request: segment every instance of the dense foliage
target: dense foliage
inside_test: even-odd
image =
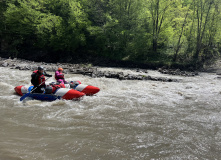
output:
[[[38,57],[43,57],[48,60],[52,59],[54,61],[62,59],[66,61],[73,59],[78,56],[98,57],[104,57],[117,60],[138,62],[146,64],[150,63],[179,64],[191,64],[195,66],[201,65],[215,58],[219,55],[221,38],[221,0],[2,0],[0,3],[0,32],[1,54],[10,53],[9,55],[13,57],[31,58]]]

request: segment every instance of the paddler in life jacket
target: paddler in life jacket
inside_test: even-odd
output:
[[[65,84],[69,83],[66,81],[65,81],[63,72],[63,68],[58,68],[58,69],[55,73],[55,79],[56,79],[58,83]]]
[[[38,70],[33,71],[33,72],[31,76],[31,82],[34,86],[33,89],[36,89],[31,93],[43,93],[46,86],[45,85],[45,76],[50,77],[52,77],[52,75],[50,75],[45,72],[43,67],[39,66],[38,69]]]

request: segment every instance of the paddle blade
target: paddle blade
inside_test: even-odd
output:
[[[20,100],[21,102],[23,100],[31,94],[29,93],[27,93],[21,97]]]

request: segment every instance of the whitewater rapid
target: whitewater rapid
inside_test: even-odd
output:
[[[156,77],[165,77],[179,79],[179,82],[170,82],[127,80],[120,81],[116,79],[102,78],[93,78],[86,76],[74,74],[65,74],[66,80],[79,80],[83,84],[92,85],[100,88],[100,92],[93,96],[85,96],[79,101],[72,101],[58,100],[51,102],[44,102],[35,100],[20,102],[19,97],[14,91],[14,87],[20,85],[30,85],[30,79],[31,71],[23,71],[0,67],[1,71],[0,82],[0,159],[15,160],[32,160],[36,159],[41,160],[65,160],[82,159],[86,160],[99,159],[167,159],[220,159],[221,155],[221,104],[220,100],[221,96],[221,80],[213,73],[199,73],[199,76],[191,77],[186,77],[166,75],[153,70],[148,70],[148,73],[138,73],[134,70],[113,68],[97,68],[102,71],[106,70]],[[55,81],[53,77],[48,81]]]

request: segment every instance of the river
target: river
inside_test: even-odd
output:
[[[5,68],[0,67],[1,71],[0,88],[0,160],[112,160],[165,160],[180,159],[203,160],[207,159],[211,160],[220,159],[221,155],[221,79],[218,79],[216,74],[212,73],[199,73],[199,76],[191,77],[187,77],[163,75],[159,72],[150,70],[146,75],[176,78],[181,81],[177,82],[141,81],[120,80],[104,78],[93,78],[81,75],[65,74],[67,80],[79,80],[84,84],[92,85],[100,88],[102,90],[94,96],[86,96],[82,99],[78,101],[72,101],[58,100],[51,102],[43,102],[35,100],[27,100],[23,102],[19,101],[19,96],[15,94],[13,87],[24,84],[30,84],[30,79],[31,71],[22,71]],[[123,69],[109,68],[99,68],[103,70],[120,71],[137,74],[135,71]]]

